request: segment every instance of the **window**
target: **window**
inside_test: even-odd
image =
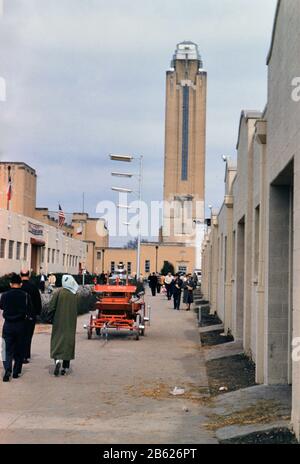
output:
[[[21,243],[19,242],[17,242],[16,251],[16,259],[19,260],[21,259]]]
[[[50,258],[51,250],[52,249],[48,248],[47,261],[49,264],[50,262]]]
[[[5,239],[1,239],[0,244],[0,259],[4,259],[5,257],[6,244],[6,240]]]
[[[56,263],[59,264],[60,258],[60,252],[58,249],[56,252]]]
[[[97,260],[101,260],[101,251],[97,251]]]
[[[65,266],[66,259],[66,255],[64,253],[63,255],[63,266]]]
[[[27,261],[28,257],[28,244],[26,243],[24,244],[23,253],[23,260],[26,261]]]
[[[54,265],[55,261],[55,251],[53,248],[52,253],[52,262]]]
[[[131,262],[127,262],[127,273],[130,274],[131,274],[132,270],[132,263]]]
[[[13,259],[14,255],[14,241],[9,240],[11,241],[9,241],[9,246],[8,259]]]
[[[186,274],[187,272],[187,266],[185,265],[179,265],[178,268],[178,272]]]
[[[114,273],[115,271],[115,262],[112,261],[111,264],[111,273]]]
[[[188,180],[188,162],[189,140],[189,86],[185,85],[183,88],[183,98],[182,121],[182,180],[184,181]]]
[[[254,269],[255,277],[258,281],[259,267],[259,260],[260,240],[260,206],[258,206],[255,210],[255,246],[254,255],[255,253],[254,260]]]
[[[234,279],[235,275],[235,271],[236,259],[235,261],[236,253],[236,233],[237,232],[233,231],[232,242],[232,247],[233,251],[232,256],[232,276]]]
[[[44,263],[45,261],[45,247],[42,247],[41,252],[41,262]],[[28,246],[27,247],[28,249]],[[25,254],[25,251],[24,252]]]
[[[150,271],[150,260],[145,260],[145,273],[149,273]]]

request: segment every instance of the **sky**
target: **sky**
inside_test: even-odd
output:
[[[208,75],[206,179],[206,206],[220,207],[224,194],[224,166],[222,155],[230,155],[235,158],[240,114],[242,109],[263,110],[267,99],[267,74],[266,59],[270,44],[276,4],[276,0],[155,0],[12,0],[0,0],[0,76],[6,81],[6,101],[0,103],[0,161],[23,161],[36,169],[38,176],[38,206],[56,210],[60,202],[65,212],[82,211],[82,192],[85,192],[85,209],[95,217],[97,203],[102,200],[116,200],[116,194],[110,189],[115,182],[109,173],[116,168],[107,157],[109,153],[143,154],[145,160],[143,196],[146,201],[161,200],[163,192],[164,121],[165,105],[165,74],[169,67],[177,43],[187,39],[197,43]]]

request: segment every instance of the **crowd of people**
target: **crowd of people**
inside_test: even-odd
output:
[[[12,274],[10,278],[10,289],[0,296],[0,308],[3,312],[4,323],[2,333],[2,338],[4,342],[2,349],[2,356],[4,368],[3,382],[9,382],[13,378],[18,379],[22,372],[23,364],[29,364],[31,359],[31,346],[37,320],[41,314],[42,308],[41,294],[45,292],[45,285],[47,281],[51,294],[57,282],[53,274],[47,276],[41,272],[37,285],[30,279],[30,271],[26,269],[19,274]],[[75,345],[78,301],[76,297],[79,287],[72,275],[62,275],[62,289],[54,293],[50,301],[46,316],[52,325],[50,355],[54,362],[54,376],[66,375],[70,368],[70,361],[75,358]],[[184,275],[179,273],[175,275],[169,273],[165,276],[153,273],[147,278],[152,295],[164,293],[170,302],[173,297],[174,309],[180,311],[181,301],[186,305],[186,311],[190,311],[193,300],[193,293],[198,281],[190,274]],[[103,284],[108,283],[110,274],[98,276],[97,281]],[[138,282],[142,281],[142,277]]]
[[[38,286],[30,281],[30,270],[22,270],[20,274],[12,274],[10,278],[10,289],[1,295],[0,302],[0,308],[3,312],[4,322],[2,332],[2,338],[4,342],[2,348],[2,357],[4,369],[3,382],[9,382],[12,378],[17,379],[21,376],[23,364],[29,364],[31,357],[31,346],[37,320],[41,314],[42,308],[41,294],[45,291],[46,276],[42,276]],[[50,354],[55,363],[54,370],[54,376],[66,375],[70,367],[70,362],[75,356],[75,343],[77,316],[77,307],[78,301],[76,297],[79,287],[72,275],[63,275],[62,280],[62,289],[54,294],[49,304],[47,315],[52,324],[52,329]],[[53,278],[49,285],[56,286]]]
[[[197,285],[197,278],[189,274],[183,274],[177,273],[176,275],[172,275],[172,273],[169,273],[165,276],[155,273],[149,274],[148,282],[151,290],[152,296],[155,296],[163,291],[166,295],[167,299],[171,301],[173,297],[174,306],[174,310],[180,310],[182,300],[186,307],[186,311],[190,311],[193,301],[193,293]]]

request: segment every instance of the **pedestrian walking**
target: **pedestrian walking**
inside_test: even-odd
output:
[[[169,301],[171,300],[173,292],[172,293],[173,287],[174,278],[171,273],[168,273],[168,274],[165,278],[164,282],[167,294],[167,297]]]
[[[68,373],[70,366],[70,361],[75,359],[75,349],[77,318],[77,314],[78,300],[76,296],[79,287],[74,278],[70,275],[64,275],[62,279],[62,289],[55,293],[50,301],[48,313],[54,313],[51,340],[51,358],[54,359],[55,365],[54,374],[55,376],[64,375]]]
[[[151,273],[153,274],[149,276],[148,280],[150,289],[151,289],[152,295],[152,296],[156,296],[157,287],[158,281],[158,279],[155,273]]]
[[[42,269],[43,268],[40,268],[39,283],[39,288],[42,294],[43,293],[44,295],[46,282],[47,281],[47,277],[44,273]]]
[[[186,307],[186,311],[190,311],[191,304],[192,304],[194,300],[193,297],[193,293],[196,286],[195,282],[191,274],[190,274],[188,275],[187,275],[186,279],[183,285],[184,292],[183,297],[183,302],[187,305]]]
[[[56,277],[52,272],[48,277],[48,285],[49,283],[48,289],[48,293],[53,293],[53,291],[56,285]]]
[[[162,277],[159,273],[157,276],[158,281],[157,279],[157,293],[159,294],[161,293],[161,289],[163,284],[162,279]]]
[[[32,318],[27,318],[25,322],[25,334],[24,355],[23,364],[28,364],[31,357],[31,348],[32,340],[34,333],[37,317],[41,315],[42,305],[40,293],[37,287],[34,283],[30,281],[30,270],[26,269],[21,270],[22,290],[30,296],[32,305]]]
[[[22,372],[23,361],[24,357],[24,352],[25,330],[26,330],[25,321],[32,318],[32,306],[30,296],[21,289],[22,283],[21,277],[16,274],[12,274],[10,281],[10,290],[2,295],[0,303],[0,307],[3,311],[3,317],[5,321],[3,327],[2,336],[5,343],[5,348],[3,364],[5,372],[3,378],[3,382],[9,382],[12,374],[14,379],[18,379]]]
[[[180,310],[181,296],[183,283],[182,280],[179,275],[177,275],[174,281],[173,290],[174,308],[174,310]]]

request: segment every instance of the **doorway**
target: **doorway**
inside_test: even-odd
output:
[[[294,198],[293,185],[294,168],[292,162],[287,167],[270,186],[269,217],[269,246],[268,299],[268,313],[267,376],[269,384],[292,384],[292,362],[291,351],[293,332],[293,211]]]

